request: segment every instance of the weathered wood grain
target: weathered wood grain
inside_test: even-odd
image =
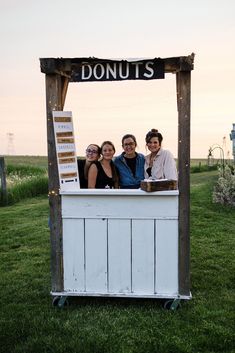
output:
[[[190,291],[190,238],[189,234],[190,230],[190,97],[191,75],[191,71],[187,71],[183,72],[178,72],[176,77],[177,79],[177,94],[178,116],[178,168],[179,176],[178,180],[179,192],[179,291],[181,295],[189,295]]]
[[[48,151],[48,160],[49,190],[50,221],[50,230],[51,252],[51,271],[52,291],[63,291],[63,261],[62,238],[62,228],[61,205],[61,197],[59,194],[59,181],[56,152],[56,147],[54,137],[54,131],[52,113],[53,110],[63,110],[62,99],[62,85],[61,76],[53,74],[54,75],[46,75],[46,95],[47,117],[47,129]]]

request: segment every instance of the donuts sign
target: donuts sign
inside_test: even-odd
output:
[[[89,63],[82,63],[79,70],[74,73],[72,73],[70,81],[77,82],[100,81],[109,81],[132,80],[141,80],[160,79],[164,79],[164,64],[163,60],[155,58],[155,59],[139,61],[125,61],[127,60],[117,61],[112,60],[108,61],[103,61],[101,60],[97,62],[96,61]]]

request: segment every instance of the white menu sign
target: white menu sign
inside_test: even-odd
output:
[[[60,191],[77,191],[80,187],[78,170],[75,143],[73,125],[72,116],[72,112],[60,111],[53,111],[52,113],[53,117],[54,131],[56,147],[58,169],[60,184]]]

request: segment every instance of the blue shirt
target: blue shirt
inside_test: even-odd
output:
[[[140,183],[144,178],[144,169],[145,159],[144,155],[140,154],[141,153],[136,153],[136,169],[135,174],[134,176],[131,170],[127,164],[125,159],[124,156],[125,152],[123,152],[123,153],[115,158],[114,163],[117,169],[118,169],[120,182],[120,188],[124,188],[137,189],[140,187]]]

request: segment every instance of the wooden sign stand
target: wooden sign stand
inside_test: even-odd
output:
[[[51,228],[51,262],[52,284],[52,291],[59,292],[63,291],[63,262],[62,239],[61,198],[59,194],[59,182],[53,126],[52,113],[55,110],[63,110],[68,86],[69,82],[73,80],[72,76],[81,70],[82,64],[99,65],[106,63],[112,63],[112,60],[93,58],[40,58],[41,70],[46,76],[46,96],[47,118],[48,161],[49,185],[49,197]],[[179,294],[189,296],[190,292],[190,218],[190,120],[191,70],[193,70],[194,54],[188,56],[174,57],[161,59],[165,73],[171,73],[176,74],[176,85],[178,116],[178,168],[179,176],[178,180],[179,194],[179,289]]]

